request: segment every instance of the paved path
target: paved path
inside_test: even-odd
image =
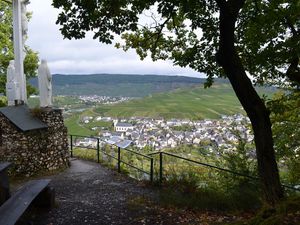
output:
[[[38,216],[34,219],[33,224],[43,225],[47,225],[51,224],[56,225],[99,224],[107,225],[118,224],[145,224],[144,217],[154,212],[148,211],[146,206],[139,204],[142,208],[137,209],[134,202],[137,201],[137,203],[146,196],[154,201],[156,197],[155,191],[141,186],[138,182],[114,171],[108,169],[98,164],[91,162],[79,160],[72,160],[71,167],[61,174],[51,177],[52,180],[51,185],[55,188],[56,194],[57,207],[53,209],[49,212]],[[147,224],[155,224],[148,221]]]

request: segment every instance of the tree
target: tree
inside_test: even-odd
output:
[[[275,148],[277,157],[286,168],[286,172],[284,177],[289,184],[293,184],[295,185],[299,184],[300,180],[300,126],[299,128],[300,120],[300,92],[291,90],[288,92],[279,92],[274,95],[273,99],[267,102],[270,109],[271,107],[271,118],[274,137]]]
[[[284,0],[262,1],[264,2],[245,0],[170,0],[162,1],[142,0],[119,0],[113,1],[105,0],[101,1],[93,0],[80,1],[74,0],[53,0],[53,6],[62,10],[56,22],[61,25],[61,32],[67,38],[81,39],[85,37],[86,32],[90,31],[94,32],[94,39],[99,39],[100,42],[111,43],[116,35],[122,34],[125,44],[115,44],[125,50],[133,47],[143,60],[149,53],[153,60],[164,59],[172,60],[175,64],[183,67],[188,66],[207,75],[207,87],[212,84],[214,76],[224,77],[228,78],[238,98],[250,119],[254,131],[259,174],[266,201],[273,206],[283,197],[283,191],[280,181],[274,151],[272,133],[269,112],[264,102],[257,93],[247,73],[251,73],[257,83],[279,80],[281,84],[284,77],[287,82],[298,80],[291,77],[298,77],[299,67],[295,61],[299,62],[299,46],[293,45],[299,42],[298,38],[299,32],[299,3],[295,0],[290,1]],[[279,12],[277,8],[284,12],[284,16],[275,16]],[[296,32],[291,35],[289,30],[296,30]],[[282,52],[276,52],[279,48]],[[285,74],[281,70],[286,70]],[[264,57],[268,57],[266,61]]]
[[[8,65],[10,60],[13,60],[14,56],[13,49],[13,43],[12,38],[13,34],[12,19],[12,4],[2,1],[0,1],[0,92],[5,94],[6,88],[5,89],[6,79],[6,73]],[[38,65],[38,54],[32,50],[27,46],[25,46],[26,56],[24,62],[24,67],[26,79],[36,76],[36,72]],[[29,95],[34,93],[35,89],[27,83],[27,89]],[[30,14],[27,15],[30,16]]]

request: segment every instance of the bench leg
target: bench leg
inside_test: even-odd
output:
[[[53,208],[55,205],[55,192],[54,188],[48,186],[41,192],[33,202],[33,204],[35,207],[44,208]]]
[[[1,172],[0,173],[0,207],[10,196],[9,183],[9,179],[7,173],[7,171],[5,170]]]

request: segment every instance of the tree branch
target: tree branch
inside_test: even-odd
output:
[[[222,9],[226,6],[226,1],[224,0],[216,0],[216,2],[219,8]]]
[[[299,62],[299,58],[296,54],[296,57],[295,55],[291,61],[290,65],[287,70],[286,75],[292,82],[296,82],[298,87],[299,85],[300,87],[300,69],[298,68]]]
[[[172,12],[174,8],[175,7],[173,7],[169,16],[163,23],[159,25],[159,27],[158,31],[153,35],[157,37],[152,48],[153,54],[153,56],[156,52],[156,48],[157,48],[160,37],[160,36],[162,33],[163,29],[165,26],[170,20],[173,16]]]
[[[174,18],[175,18],[173,14],[172,15],[172,21],[175,32],[176,35],[180,34],[179,33],[177,26],[176,26]]]
[[[299,33],[298,32],[288,17],[285,17],[286,23],[287,25],[290,29],[294,37],[300,36],[299,35]]]
[[[5,2],[9,4],[12,4],[12,1],[6,0],[0,0],[1,1]]]
[[[286,72],[286,76],[293,82],[296,82],[297,86],[300,86],[300,70],[298,66],[300,60],[297,54],[295,49],[292,50],[292,55],[294,52],[294,55],[291,60],[290,65],[287,70]],[[298,39],[300,35],[288,17],[285,17],[286,23],[288,27],[291,31],[293,36],[291,37],[296,40]]]

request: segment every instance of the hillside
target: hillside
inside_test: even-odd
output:
[[[215,118],[219,118],[221,114],[234,114],[243,112],[242,108],[231,87],[227,84],[216,84],[212,88],[204,89],[202,85],[196,87],[180,89],[165,93],[156,94],[140,99],[114,105],[102,105],[96,108],[94,111],[104,116],[111,116],[121,118],[131,117],[131,116],[156,118],[160,117],[167,118],[183,118],[196,119]]]
[[[179,76],[148,75],[130,75],[108,74],[96,74],[94,75],[53,75],[53,91],[54,95],[88,95],[111,96],[141,97],[147,96],[151,94],[165,92],[179,88],[192,87],[205,83],[205,79],[201,78],[195,78]],[[37,78],[29,80],[33,86],[37,87]]]

